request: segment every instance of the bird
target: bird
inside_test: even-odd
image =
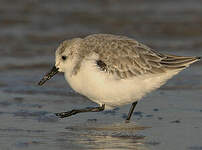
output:
[[[56,116],[63,118],[71,116],[79,113],[88,112],[97,112],[112,109],[116,107],[120,107],[124,105],[131,104],[126,120],[129,122],[136,106],[139,100],[149,93],[157,89],[167,82],[171,78],[187,67],[191,64],[200,60],[200,57],[179,56],[161,53],[129,37],[120,35],[104,34],[93,34],[80,38],[74,38],[63,41],[56,50],[55,55],[55,64],[50,71],[45,74],[38,84],[40,86],[59,72],[63,72],[66,80],[72,89],[78,93],[85,96],[92,101],[98,104],[98,107],[88,107],[81,109],[75,109],[65,112],[55,113]]]

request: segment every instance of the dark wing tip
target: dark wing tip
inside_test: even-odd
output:
[[[201,57],[195,57],[196,59],[201,60]]]

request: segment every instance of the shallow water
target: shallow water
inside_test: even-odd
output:
[[[84,36],[94,33],[110,33],[126,35],[134,38],[144,43],[161,52],[189,56],[202,56],[202,4],[200,0],[161,1],[157,0],[149,2],[145,0],[140,1],[136,0],[115,1],[111,0],[93,1],[89,0],[84,1],[78,0],[60,0],[60,2],[52,0],[47,1],[31,0],[12,1],[4,0],[0,0],[0,7],[0,92],[0,149],[7,150],[14,149],[39,150],[50,149],[48,150],[65,149],[105,149],[110,150],[114,149],[161,150],[179,149],[196,150],[202,150],[202,146],[201,142],[202,136],[202,62],[196,63],[172,79],[160,89],[150,94],[138,103],[134,114],[130,123],[126,124],[124,120],[128,112],[129,106],[124,106],[113,111],[108,111],[97,113],[86,113],[59,120],[53,113],[84,107],[97,105],[72,91],[66,83],[62,74],[56,76],[42,87],[38,87],[37,83],[45,72],[47,72],[54,63],[54,53],[55,49],[62,40],[79,36]]]

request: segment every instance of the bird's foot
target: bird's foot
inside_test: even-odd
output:
[[[103,111],[105,109],[105,105],[103,104],[102,106],[98,107],[89,107],[82,109],[74,109],[70,111],[58,113],[56,113],[54,114],[60,118],[63,118],[68,117],[74,115],[78,113],[91,112],[96,112]]]
[[[58,113],[56,113],[54,114],[60,118],[63,118],[71,116],[77,114],[75,113],[79,113],[75,110],[72,110],[70,111]]]

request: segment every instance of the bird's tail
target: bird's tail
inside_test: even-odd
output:
[[[169,55],[163,55],[165,56],[161,61],[160,63],[166,68],[170,70],[175,69],[173,70],[178,69],[183,69],[187,67],[191,64],[200,60],[202,58],[200,57],[187,57],[183,56]]]

